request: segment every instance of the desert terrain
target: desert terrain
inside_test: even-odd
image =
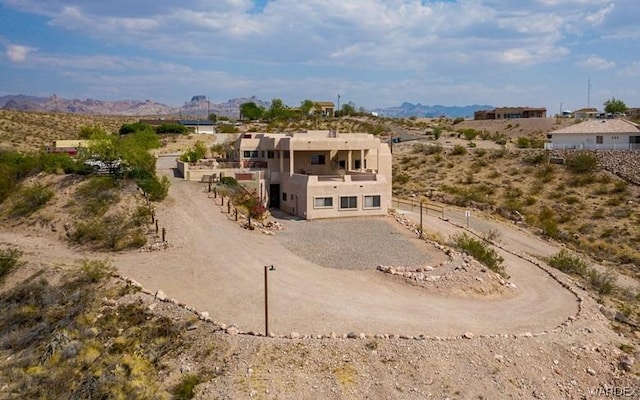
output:
[[[75,191],[67,185],[47,207],[25,220],[4,217],[0,242],[23,250],[23,264],[0,283],[0,298],[9,331],[0,332],[0,353],[5,373],[0,379],[0,398],[23,398],[25,393],[42,397],[43,385],[56,383],[40,369],[57,365],[55,348],[73,365],[93,347],[103,358],[121,348],[136,354],[143,367],[125,358],[111,368],[124,368],[126,375],[147,383],[146,390],[131,388],[141,398],[181,398],[178,390],[190,379],[196,381],[193,398],[296,398],[397,398],[402,399],[445,398],[597,398],[612,394],[636,399],[640,394],[635,362],[638,338],[630,319],[615,318],[620,299],[596,294],[583,279],[551,268],[545,260],[567,246],[562,241],[537,235],[534,227],[504,218],[479,201],[459,207],[439,192],[443,186],[433,184],[432,201],[443,200],[444,216],[428,212],[424,222],[426,240],[414,234],[419,218],[414,207],[400,204],[387,218],[301,222],[276,213],[270,218],[280,229],[246,230],[202,184],[183,181],[174,175],[176,151],[188,148],[194,141],[212,139],[193,136],[168,143],[157,159],[157,170],[172,181],[167,200],[153,205],[158,224],[167,231],[165,246],[150,220],[146,235],[152,251],[127,250],[105,253],[68,243],[64,226],[78,223],[66,211]],[[116,268],[110,276],[84,283],[94,294],[81,322],[62,323],[47,337],[26,320],[15,325],[15,317],[26,315],[43,322],[53,317],[45,308],[27,312],[18,295],[20,288],[44,276],[51,286],[70,291],[65,282],[80,273],[77,266],[87,259],[106,260]],[[460,232],[487,239],[504,260],[508,279],[499,276],[451,247],[449,238]],[[637,288],[633,267],[617,270],[617,285],[628,292]],[[269,274],[269,332],[264,332],[264,265],[276,266]],[[401,197],[424,196],[417,177],[406,187],[393,187]],[[404,156],[415,157],[415,141],[394,147],[394,161],[401,163]],[[143,316],[121,320],[121,328],[113,330],[105,321],[112,314]],[[139,192],[132,190],[123,195],[125,204],[145,203]],[[402,271],[418,271],[433,278],[420,285]],[[445,150],[458,144],[457,134],[438,138]],[[171,323],[153,336],[145,336],[151,323]],[[428,180],[454,182],[460,177],[445,178],[446,167]],[[34,353],[40,353],[53,347],[52,355],[30,365]],[[76,393],[89,390],[86,377],[79,380]],[[462,164],[468,167],[479,157],[471,152]],[[18,346],[30,335],[35,337],[31,346]],[[626,193],[633,198],[637,189],[630,184]],[[519,160],[506,157],[512,164],[503,168],[515,168]],[[463,213],[474,210],[468,225]],[[158,338],[169,344],[158,351]],[[50,185],[62,185],[63,180],[51,179]],[[443,160],[456,160],[444,150]],[[537,126],[522,134],[536,135]],[[78,348],[76,357],[69,348],[72,343]]]

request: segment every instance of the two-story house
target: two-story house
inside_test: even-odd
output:
[[[269,206],[306,219],[380,215],[385,215],[391,204],[392,159],[389,146],[373,135],[361,133],[340,134],[330,131],[311,131],[303,133],[245,133],[236,141],[236,156],[242,166],[259,173],[251,175],[259,178],[254,187]],[[241,183],[244,176],[235,173]]]

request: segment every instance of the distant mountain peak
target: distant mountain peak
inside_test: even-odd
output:
[[[469,118],[473,117],[475,111],[487,109],[493,109],[494,107],[490,105],[478,105],[454,106],[432,105],[434,106],[422,105],[421,103],[413,104],[409,102],[403,102],[400,106],[396,107],[381,108],[373,110],[381,116],[402,118],[415,117],[425,117],[434,118],[444,116],[454,118],[460,117]]]

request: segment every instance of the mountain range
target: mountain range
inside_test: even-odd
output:
[[[230,99],[224,103],[212,103],[204,95],[195,95],[181,106],[172,106],[156,102],[152,100],[128,100],[108,101],[89,99],[82,100],[76,99],[67,99],[54,95],[47,97],[39,97],[22,95],[8,95],[0,97],[0,109],[24,111],[53,112],[105,115],[150,116],[202,117],[206,117],[209,113],[214,113],[219,116],[238,117],[240,105],[247,102],[253,102],[262,107],[269,108],[270,103],[258,99],[254,96]],[[404,102],[399,107],[378,108],[369,111],[381,116],[403,118],[412,117],[434,117],[445,116],[454,118],[459,117],[472,117],[474,111],[495,108],[489,105],[447,106],[437,105],[431,106]]]

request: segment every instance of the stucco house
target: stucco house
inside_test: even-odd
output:
[[[623,119],[589,119],[589,120],[547,133],[548,142],[545,144],[545,148],[553,150],[576,149],[604,149],[627,150],[640,150],[640,127],[639,125]]]
[[[262,168],[258,190],[271,207],[278,208],[290,214],[307,219],[380,215],[385,215],[391,204],[391,153],[388,145],[373,135],[361,133],[340,134],[332,131],[310,131],[303,133],[245,133],[236,142],[237,157],[242,165],[250,165]]]
[[[499,107],[492,110],[480,110],[474,112],[474,120],[498,120],[524,118],[546,118],[546,108],[524,107]]]

